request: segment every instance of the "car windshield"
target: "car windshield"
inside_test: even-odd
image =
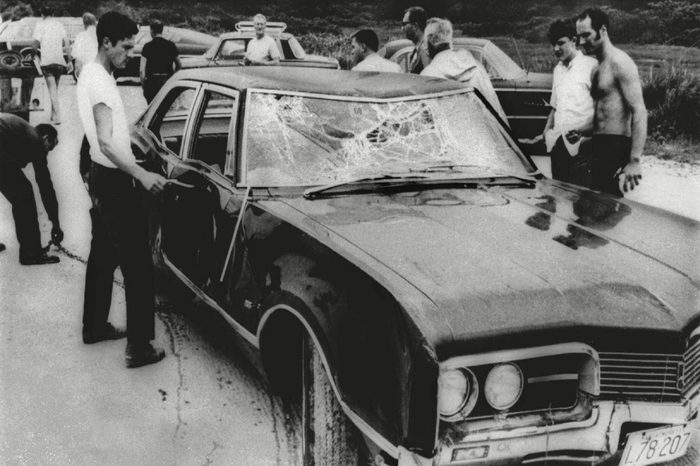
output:
[[[478,98],[469,89],[446,94],[380,101],[342,100],[340,98],[252,91],[247,103],[244,148],[244,163],[242,181],[250,186],[305,186],[335,183],[382,174],[408,173],[418,170],[433,169],[437,166],[458,167],[460,176],[475,177],[511,175],[525,175],[529,172],[520,155],[504,135],[504,131]]]

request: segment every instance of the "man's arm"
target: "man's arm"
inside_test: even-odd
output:
[[[153,193],[158,193],[162,191],[166,184],[166,179],[158,174],[147,171],[137,164],[131,156],[120,151],[113,141],[112,134],[113,128],[112,111],[110,107],[103,103],[98,103],[93,109],[99,146],[101,152],[113,163],[121,170],[128,174],[137,180],[143,185],[145,189]]]
[[[142,55],[140,61],[139,75],[141,84],[143,87],[145,80],[145,73],[147,60],[145,56]]]
[[[32,164],[34,169],[35,177],[39,190],[43,204],[49,218],[55,227],[59,227],[58,205],[56,196],[45,157],[40,157],[35,159]]]
[[[644,102],[642,89],[637,68],[630,57],[626,56],[618,64],[618,80],[624,103],[630,110],[631,116],[631,142],[630,161],[622,170],[622,175],[624,179],[623,189],[625,192],[639,184],[642,177],[641,166],[640,162],[647,134],[647,111]]]
[[[179,56],[176,55],[174,59],[174,70],[175,72],[179,71],[182,67],[181,60],[180,62]]]

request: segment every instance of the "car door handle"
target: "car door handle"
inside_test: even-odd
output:
[[[552,106],[551,105],[544,98],[539,101],[525,101],[523,102],[523,106],[530,107],[535,107],[539,108],[546,107],[548,108]]]

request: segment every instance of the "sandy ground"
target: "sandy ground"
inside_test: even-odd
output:
[[[126,371],[123,361],[124,341],[85,346],[80,340],[84,264],[89,248],[89,200],[78,175],[78,151],[82,135],[77,120],[72,79],[68,78],[61,85],[63,123],[59,128],[60,146],[50,155],[49,162],[59,200],[61,221],[66,236],[60,265],[24,268],[17,263],[18,252],[9,203],[0,195],[0,240],[9,247],[0,257],[0,465],[138,464],[165,465],[297,464],[300,448],[281,400],[268,395],[266,381],[258,374],[230,333],[214,314],[194,307],[187,314],[159,313],[157,319],[157,343],[168,351],[166,359],[157,365]],[[700,168],[644,158],[644,183],[628,197],[700,220]],[[138,86],[120,86],[132,118],[146,106]],[[114,287],[112,322],[125,324],[123,288]],[[689,458],[677,464],[698,464],[697,435]],[[46,242],[51,227],[41,207],[40,221]],[[548,159],[536,159],[543,172],[549,173]],[[33,114],[34,123],[44,116]]]

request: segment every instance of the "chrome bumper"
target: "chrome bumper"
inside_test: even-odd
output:
[[[589,464],[617,454],[623,424],[629,422],[674,425],[689,422],[697,416],[700,397],[696,396],[684,404],[668,403],[602,401],[594,403],[590,416],[583,421],[563,423],[558,425],[525,427],[512,430],[470,434],[461,441],[451,445],[441,445],[435,458],[424,458],[399,448],[399,466],[479,465],[540,463],[545,460]]]

